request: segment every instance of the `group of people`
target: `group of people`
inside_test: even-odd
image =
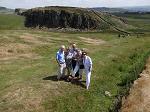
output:
[[[59,68],[59,72],[57,78],[59,80],[65,77],[66,77],[66,68],[68,72],[67,71],[67,76],[68,76],[67,80],[70,81],[77,79],[78,80],[82,80],[82,75],[84,70],[85,71],[86,77],[86,89],[89,89],[91,75],[92,67],[92,61],[91,59],[83,49],[82,50],[77,48],[76,44],[74,43],[72,43],[70,47],[67,48],[63,45],[62,44],[59,50],[56,54],[56,60],[58,64]]]

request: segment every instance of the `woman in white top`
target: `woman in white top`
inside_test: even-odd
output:
[[[88,54],[85,52],[82,53],[83,58],[83,62],[85,70],[86,78],[86,89],[89,89],[90,83],[91,74],[92,68],[92,61],[90,57],[86,55]]]

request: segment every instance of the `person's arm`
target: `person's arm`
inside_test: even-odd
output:
[[[58,60],[56,58],[56,60],[58,64],[58,66],[61,66]]]
[[[67,56],[67,59],[72,59],[73,58],[73,54],[69,52]]]
[[[74,54],[72,59],[77,61],[77,54]]]
[[[57,52],[56,57],[56,61],[60,67],[60,65],[58,55],[59,55]]]
[[[90,57],[89,58],[89,70],[91,73],[92,69],[92,61]]]

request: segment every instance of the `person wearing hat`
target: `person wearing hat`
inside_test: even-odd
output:
[[[83,63],[85,71],[86,77],[86,89],[89,89],[90,83],[91,74],[92,68],[92,61],[90,57],[86,55],[88,54],[85,52],[83,52],[82,55],[83,59]]]
[[[58,64],[59,68],[59,72],[57,78],[59,80],[65,76],[66,63],[65,60],[65,55],[64,50],[65,52],[65,46],[63,45],[62,44],[59,50],[56,54],[56,60]]]

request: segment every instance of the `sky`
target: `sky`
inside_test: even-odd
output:
[[[145,6],[150,5],[150,0],[0,0],[0,6],[3,6],[9,8],[31,8],[35,7],[50,6],[65,6],[82,7],[86,7],[84,8],[91,7],[116,7],[133,6]]]

